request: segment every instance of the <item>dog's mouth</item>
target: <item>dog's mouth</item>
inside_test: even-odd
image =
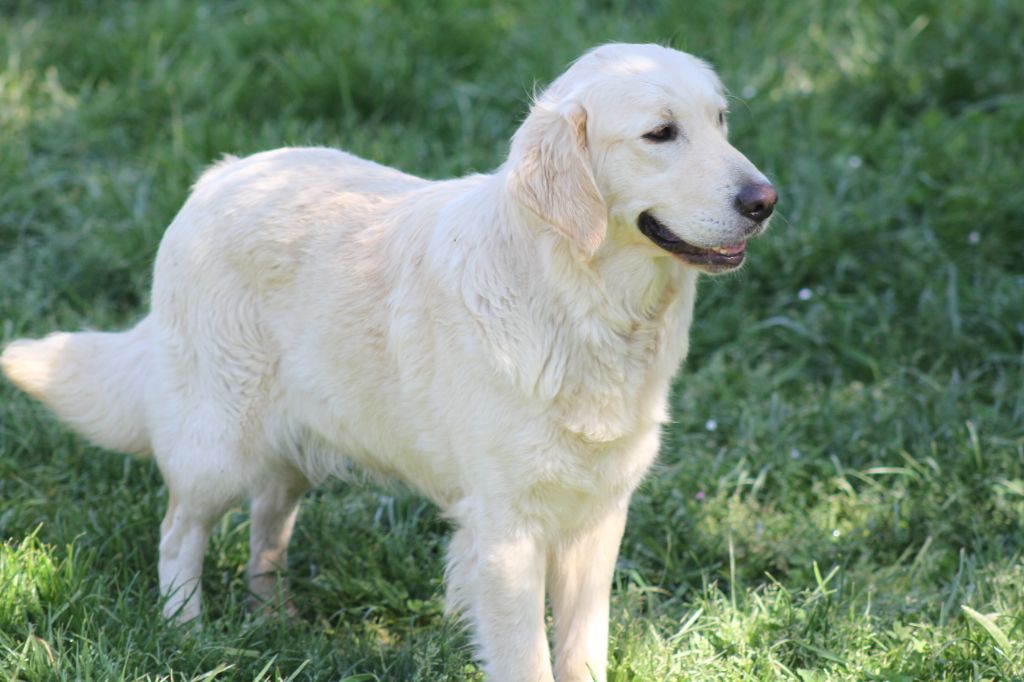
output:
[[[740,266],[744,261],[746,244],[745,240],[734,244],[708,248],[696,246],[682,239],[661,222],[645,210],[637,219],[637,225],[640,231],[659,247],[675,255],[685,262],[716,272],[720,272]]]

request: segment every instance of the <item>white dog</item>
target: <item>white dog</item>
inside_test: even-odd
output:
[[[187,622],[200,612],[200,573],[211,527],[228,508],[247,496],[252,500],[250,586],[257,598],[273,598],[301,496],[314,483],[355,466],[399,479],[437,503],[455,527],[448,558],[448,605],[468,618],[488,680],[605,680],[610,585],[630,496],[656,457],[672,377],[686,353],[698,272],[730,271],[743,263],[746,239],[764,229],[777,195],[763,175],[726,141],[724,92],[710,67],[690,55],[654,45],[606,45],[587,53],[541,95],[514,137],[508,159],[495,173],[433,183],[329,149],[284,149],[223,161],[205,172],[162,240],[156,260],[150,314],[125,333],[63,333],[10,343],[0,359],[6,376],[85,436],[107,448],[155,457],[169,490],[169,507],[161,528],[159,579],[167,616]],[[545,593],[553,610],[554,674],[545,629]]]

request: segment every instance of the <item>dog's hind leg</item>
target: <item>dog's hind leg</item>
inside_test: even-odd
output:
[[[202,565],[212,527],[230,504],[213,509],[196,509],[187,495],[183,497],[172,489],[167,511],[161,526],[160,555],[158,570],[161,593],[165,599],[163,613],[166,618],[182,623],[189,622],[200,615]]]
[[[298,511],[301,497],[309,487],[308,481],[298,473],[276,476],[251,499],[250,557],[248,568],[249,587],[252,594],[251,606],[258,607],[270,604],[282,605],[288,613],[294,613],[287,590],[287,581],[283,574],[287,567],[287,549]]]
[[[168,509],[161,525],[160,554],[158,569],[161,594],[165,599],[163,610],[164,616],[180,623],[191,621],[200,615],[202,566],[212,528],[228,509],[242,499],[245,491],[245,479],[238,475],[239,458],[235,450],[216,443],[216,439],[203,439],[201,433],[186,428],[171,450],[156,449],[156,456],[169,492]]]

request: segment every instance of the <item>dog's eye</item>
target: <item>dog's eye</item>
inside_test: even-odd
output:
[[[642,136],[644,139],[655,142],[665,142],[674,140],[678,135],[679,131],[677,126],[673,123],[669,123],[658,127]]]
[[[726,123],[726,111],[721,109],[718,113],[718,124],[720,127],[724,127]]]

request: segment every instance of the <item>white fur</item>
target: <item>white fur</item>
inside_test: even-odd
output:
[[[211,527],[224,511],[245,496],[252,497],[251,588],[258,598],[274,597],[299,499],[308,486],[354,465],[402,480],[438,504],[455,526],[448,562],[449,605],[469,620],[489,680],[605,680],[609,589],[629,499],[657,453],[671,380],[687,349],[698,270],[655,246],[637,230],[637,215],[651,209],[683,239],[702,246],[731,245],[750,231],[732,205],[740,184],[765,179],[727,141],[717,115],[726,103],[711,68],[689,55],[656,46],[607,45],[584,55],[538,99],[513,141],[509,158],[495,173],[433,183],[330,149],[283,149],[224,161],[207,170],[163,238],[156,260],[150,314],[132,330],[119,334],[56,334],[39,341],[15,341],[1,357],[5,374],[84,434],[103,446],[154,455],[171,493],[161,532],[159,573],[168,616],[187,621],[199,615],[201,565]],[[684,135],[672,144],[651,143],[642,136],[666,120],[675,120]],[[554,674],[544,630],[545,589],[550,596],[554,620]]]

